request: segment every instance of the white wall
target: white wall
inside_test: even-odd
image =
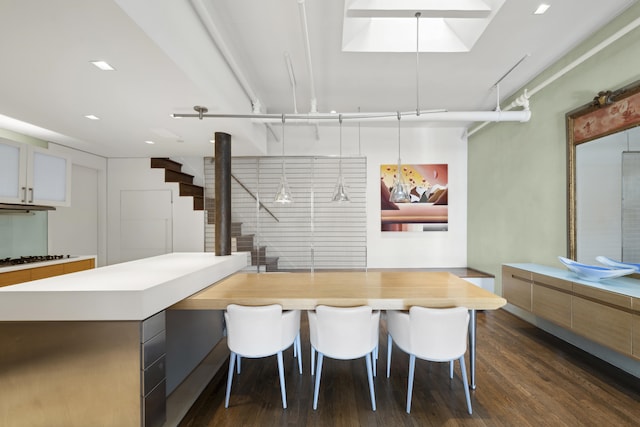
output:
[[[449,185],[449,230],[425,232],[380,232],[380,164],[397,163],[398,151],[398,130],[396,126],[362,125],[343,123],[342,137],[343,143],[343,155],[353,156],[359,153],[367,158],[367,268],[411,268],[466,267],[467,261],[467,144],[465,128],[401,127],[401,155],[403,163],[424,164],[448,163]],[[309,126],[292,125],[285,128],[285,155],[307,155],[311,152],[320,155],[339,155],[339,129],[337,125],[322,125],[319,130],[320,139],[316,140],[313,128]],[[269,155],[280,156],[282,151],[282,143],[269,139]],[[275,126],[276,131],[280,131],[280,126]]]
[[[132,158],[128,159],[108,159],[108,206],[107,210],[108,224],[108,263],[112,264],[124,261],[120,252],[121,242],[120,206],[121,192],[134,190],[145,191],[170,189],[173,193],[172,214],[173,221],[172,228],[172,252],[204,252],[204,211],[193,211],[193,199],[189,197],[180,197],[178,183],[164,183],[164,169],[151,169],[149,158]]]

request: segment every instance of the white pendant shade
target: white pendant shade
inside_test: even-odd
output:
[[[408,184],[403,183],[400,179],[396,179],[394,183],[391,191],[389,200],[394,203],[406,203],[410,202],[410,195],[409,193],[410,189]]]
[[[281,175],[280,184],[278,190],[274,199],[274,202],[278,203],[285,204],[293,203],[293,198],[285,175]]]
[[[339,115],[339,122],[340,130],[339,134],[340,146],[339,171],[339,175],[336,184],[331,201],[334,202],[350,202],[350,199],[347,193],[343,175],[342,174],[342,115]]]
[[[286,204],[293,203],[293,199],[287,180],[285,172],[284,144],[285,143],[284,132],[285,117],[283,113],[282,118],[282,174],[279,187],[274,199],[274,203]]]
[[[340,175],[336,184],[331,201],[334,202],[350,202],[350,199],[345,188],[344,179],[342,175]]]
[[[404,182],[400,153],[400,123],[401,115],[398,111],[397,115],[398,123],[398,162],[397,169],[394,182],[390,194],[389,201],[395,203],[406,203],[410,202],[410,186]]]

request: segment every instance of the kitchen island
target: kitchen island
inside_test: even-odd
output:
[[[173,368],[182,369],[167,362],[169,350],[172,346],[169,330],[174,327],[174,336],[182,338],[189,333],[179,328],[190,327],[190,321],[175,320],[183,326],[171,326],[164,309],[247,266],[247,255],[243,253],[217,257],[210,253],[173,253],[0,288],[0,337],[2,344],[0,355],[0,425],[43,426],[159,426],[164,422],[168,378]]]

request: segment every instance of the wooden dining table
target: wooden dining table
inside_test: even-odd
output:
[[[405,271],[349,271],[345,272],[283,272],[261,273],[236,273],[173,305],[170,309],[193,310],[224,309],[230,304],[248,305],[252,306],[274,304],[279,304],[285,309],[313,310],[318,304],[345,307],[367,305],[377,310],[407,310],[413,306],[440,308],[461,306],[470,309],[469,341],[470,355],[470,386],[475,389],[476,329],[476,310],[495,310],[506,304],[506,300],[449,272]]]

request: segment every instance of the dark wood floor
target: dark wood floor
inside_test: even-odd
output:
[[[244,359],[242,373],[234,378],[229,409],[224,408],[225,369],[218,373],[182,421],[180,427],[225,426],[415,426],[640,426],[640,380],[597,359],[502,310],[478,313],[477,389],[471,392],[473,415],[468,415],[457,363],[454,380],[448,378],[448,364],[417,361],[411,415],[405,412],[408,360],[407,355],[394,347],[390,379],[386,379],[386,332],[382,320],[378,374],[375,382],[378,411],[371,411],[364,359],[346,362],[325,359],[317,411],[312,410],[313,387],[309,369],[310,361],[306,315],[301,329],[303,344],[303,375],[299,374],[291,349],[285,353],[286,386],[289,408],[282,410],[275,356],[263,359]]]

